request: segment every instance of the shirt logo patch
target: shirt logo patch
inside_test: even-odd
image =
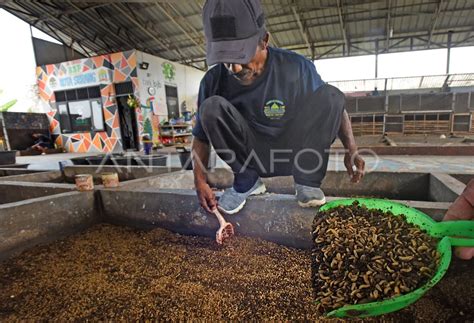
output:
[[[265,116],[270,119],[281,119],[281,117],[285,114],[286,108],[286,107],[282,101],[278,100],[270,100],[265,104],[264,111]]]

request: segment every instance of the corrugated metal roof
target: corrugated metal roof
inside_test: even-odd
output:
[[[262,0],[268,29],[272,35],[272,43],[276,46],[292,49],[314,59],[375,53],[377,46],[379,53],[446,47],[450,32],[453,46],[474,45],[474,1],[469,0],[267,0]],[[201,17],[204,0],[105,0],[87,1],[73,0],[17,1],[0,1],[1,7],[82,53],[92,55],[135,48],[172,60],[204,67],[205,45]]]

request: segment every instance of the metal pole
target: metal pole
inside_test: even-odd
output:
[[[379,78],[378,77],[378,56],[379,48],[379,44],[378,40],[376,40],[375,45],[375,79]]]
[[[452,35],[452,31],[450,31],[448,32],[447,49],[447,57],[446,70],[446,74],[449,74],[450,72],[450,57],[451,49]]]
[[[29,25],[30,29],[30,37],[31,41],[34,54],[35,66],[37,66],[37,52],[35,44],[33,37],[32,29],[32,25]]]

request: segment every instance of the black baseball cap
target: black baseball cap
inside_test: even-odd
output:
[[[206,56],[208,65],[213,65],[219,63],[228,63],[245,64],[250,62],[256,51],[259,39],[262,37],[265,31],[264,16],[259,0],[207,0],[203,9],[203,22],[207,45],[207,51]]]

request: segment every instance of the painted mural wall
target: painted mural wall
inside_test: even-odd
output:
[[[131,81],[134,86],[135,96],[139,97],[137,71],[137,64],[136,51],[121,52],[56,64],[38,66],[36,72],[39,92],[40,102],[47,114],[50,121],[50,131],[54,138],[57,145],[63,147],[69,152],[117,152],[122,150],[119,116],[115,98],[115,88],[113,83]],[[83,87],[95,86],[99,84],[106,131],[62,134],[60,129],[59,114],[57,110],[54,92]],[[139,107],[136,112],[139,134],[143,133],[143,116]]]
[[[141,103],[144,122],[145,132],[149,133],[152,132],[154,142],[158,137],[158,126],[161,121],[168,119],[168,108],[166,102],[166,98],[165,85],[177,87],[179,107],[181,114],[184,104],[187,111],[193,112],[197,111],[197,100],[200,81],[204,75],[204,72],[197,69],[163,59],[143,52],[137,51],[137,65],[140,66],[140,63],[145,62],[149,64],[147,70],[137,67],[137,74],[139,86],[139,96]]]

